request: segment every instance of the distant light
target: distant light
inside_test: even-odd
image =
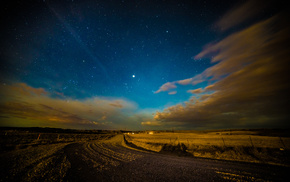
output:
[[[132,75],[133,78],[135,78],[135,75]]]

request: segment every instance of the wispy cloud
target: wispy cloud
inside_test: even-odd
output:
[[[168,93],[169,95],[173,95],[177,93],[177,91],[172,91]]]
[[[177,81],[178,84],[183,85],[187,85],[191,83],[192,83],[193,79],[191,78],[187,79]]]
[[[0,116],[2,117],[0,125],[3,126],[45,126],[71,128],[84,128],[113,129],[122,129],[122,127],[126,127],[129,122],[132,127],[134,127],[141,124],[139,123],[132,124],[134,117],[135,111],[137,107],[135,103],[123,99],[115,98],[95,97],[82,100],[66,99],[53,98],[44,88],[33,88],[24,83],[17,83],[12,85],[0,85],[0,93],[1,97],[0,104],[1,112]]]
[[[185,127],[189,125],[198,128],[225,128],[274,127],[279,127],[290,126],[289,121],[290,114],[287,110],[289,101],[288,95],[290,92],[289,77],[288,73],[290,64],[289,59],[289,53],[290,29],[289,24],[285,15],[282,13],[275,16],[252,25],[245,29],[230,35],[216,43],[212,43],[205,47],[199,54],[195,56],[196,59],[203,58],[207,56],[212,58],[211,61],[217,63],[200,74],[184,81],[176,81],[166,84],[175,85],[178,83],[182,85],[198,83],[204,81],[214,81],[215,83],[206,87],[203,91],[211,91],[210,93],[204,94],[198,98],[193,97],[187,102],[170,107],[161,112],[155,113],[155,120],[164,123],[162,124],[181,126]],[[224,16],[222,20],[227,20],[228,16],[240,16],[244,9],[251,5],[246,4],[233,10]],[[236,24],[231,22],[226,26],[218,22],[226,29]],[[191,93],[201,93],[202,89],[190,90]],[[238,23],[242,22],[250,17],[245,17],[238,21]],[[164,89],[159,91],[169,91]],[[256,14],[250,13],[251,16]]]
[[[204,91],[200,88],[192,90],[190,90],[186,91],[189,93],[196,94],[202,93]]]
[[[154,93],[158,93],[164,91],[168,91],[172,89],[176,88],[176,86],[174,82],[168,82],[164,84]]]
[[[169,92],[173,89],[177,88],[176,84],[177,85],[196,85],[205,81],[206,81],[206,75],[207,71],[203,72],[205,73],[199,74],[191,78],[186,79],[182,80],[175,81],[171,82],[168,82],[162,85],[155,93],[156,94],[162,92]]]
[[[163,124],[161,122],[157,121],[144,121],[146,122],[142,122],[140,123],[144,126],[160,126]]]
[[[217,27],[222,31],[226,30],[242,23],[252,18],[261,13],[261,11],[265,11],[269,4],[269,2],[268,0],[262,1],[250,0],[228,11],[216,24]]]

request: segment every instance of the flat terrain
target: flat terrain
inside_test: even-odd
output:
[[[1,181],[286,181],[288,178],[287,172],[290,168],[289,167],[264,164],[245,163],[197,158],[190,156],[180,156],[173,154],[164,154],[143,150],[124,140],[124,135],[117,135],[113,137],[107,137],[97,140],[66,143],[60,143],[27,147],[22,149],[12,150],[3,152],[0,156],[1,164]]]
[[[202,131],[204,132],[192,132],[188,133],[180,132],[157,132],[153,134],[142,133],[136,134],[130,133],[126,135],[127,140],[135,145],[152,151],[161,152],[173,152],[177,153],[182,151],[195,157],[201,157],[206,158],[227,160],[260,163],[265,163],[279,165],[286,165],[290,166],[290,155],[289,151],[290,147],[290,137],[283,135],[283,132],[270,134],[271,130],[267,136],[259,131],[220,131],[208,132]]]

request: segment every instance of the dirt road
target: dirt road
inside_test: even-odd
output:
[[[228,181],[238,181],[242,180],[247,181],[283,181],[286,177],[286,171],[290,168],[258,164],[241,163],[233,162],[229,162],[188,157],[181,157],[174,155],[168,155],[155,153],[136,149],[125,144],[122,136],[120,135],[109,141],[97,143],[75,144],[70,145],[65,148],[65,152],[71,164],[71,168],[69,169],[65,180],[72,181]]]
[[[1,181],[151,181],[212,181],[286,181],[288,175],[286,171],[290,171],[287,167],[258,164],[243,163],[222,161],[190,157],[156,153],[138,149],[130,145],[125,143],[123,135],[118,135],[108,140],[68,144],[63,146],[57,145],[53,149],[51,145],[46,148],[33,148],[3,155],[1,159]]]

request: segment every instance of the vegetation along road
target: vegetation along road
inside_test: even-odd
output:
[[[106,140],[101,140],[86,142],[80,142],[65,144],[54,144],[41,146],[33,148],[16,151],[1,155],[2,164],[1,181],[282,181],[287,179],[286,171],[290,171],[288,167],[270,165],[224,161],[196,158],[179,153],[179,155],[162,153],[156,153],[144,150],[134,146],[125,140],[123,135],[117,135]]]

